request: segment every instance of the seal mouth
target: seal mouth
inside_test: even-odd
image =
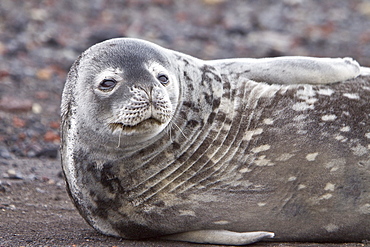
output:
[[[133,125],[126,125],[123,123],[118,122],[112,123],[109,124],[109,125],[112,130],[113,131],[117,129],[123,132],[140,132],[147,131],[151,130],[156,127],[162,125],[162,122],[157,119],[153,118],[149,118],[147,119],[142,121],[137,124]]]

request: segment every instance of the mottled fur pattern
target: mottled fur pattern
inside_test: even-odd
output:
[[[63,94],[62,107],[62,164],[71,196],[82,216],[95,228],[105,234],[135,239],[195,231],[195,234],[178,236],[174,239],[202,242],[217,235],[226,241],[213,243],[236,244],[226,239],[242,240],[240,244],[253,242],[266,237],[272,237],[271,233],[240,236],[223,230],[238,232],[269,231],[276,233],[276,241],[359,241],[370,238],[370,85],[368,77],[354,78],[361,74],[359,65],[351,59],[321,59],[294,57],[261,60],[239,59],[204,61],[142,41],[133,39],[114,39],[92,47],[83,54],[71,68]],[[161,97],[161,107],[166,113],[164,118],[156,116],[155,107],[149,109],[138,122],[144,122],[140,128],[121,121],[122,126],[130,126],[130,130],[118,126],[114,131],[109,124],[116,123],[123,115],[113,110],[127,106],[134,96],[133,88],[139,89],[143,104],[153,105]],[[97,89],[100,82],[113,77],[118,84],[108,93]],[[169,77],[169,83],[165,85],[156,79],[161,73]]]

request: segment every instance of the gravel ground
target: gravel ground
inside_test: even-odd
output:
[[[174,242],[148,241],[127,241],[102,236],[90,228],[77,213],[65,192],[58,155],[59,139],[59,112],[60,96],[69,67],[81,52],[93,44],[114,37],[132,37],[141,38],[204,59],[239,57],[256,57],[296,55],[340,57],[351,56],[365,66],[370,66],[370,2],[365,0],[331,0],[323,1],[283,0],[279,1],[269,0],[188,0],[105,0],[80,1],[66,0],[1,0],[0,7],[0,232],[0,246],[34,246],[39,245],[58,246],[120,246],[173,246]],[[305,244],[273,244],[269,243],[256,246],[318,246]],[[344,246],[364,246],[366,243],[352,243]],[[191,246],[185,243],[180,246]]]

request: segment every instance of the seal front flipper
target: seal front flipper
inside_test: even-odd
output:
[[[251,58],[229,59],[207,61],[209,64],[219,69],[222,74],[226,74],[235,80],[236,79],[243,79],[252,80],[258,82],[265,82],[271,84],[286,84],[290,85],[295,84],[328,84],[353,79],[360,75],[363,70],[357,62],[351,58],[323,58],[296,56],[288,56],[284,57],[267,58],[255,59]]]
[[[360,67],[360,75],[363,76],[370,76],[370,67]]]
[[[171,235],[162,237],[162,239],[180,241],[190,242],[197,243],[218,244],[225,245],[245,245],[257,242],[262,240],[266,238],[273,238],[275,233],[262,231],[248,232],[234,232],[226,230],[199,230],[197,231],[192,231],[181,233]]]

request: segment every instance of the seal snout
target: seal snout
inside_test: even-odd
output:
[[[172,106],[169,97],[165,91],[159,87],[153,87],[149,92],[148,90],[138,86],[133,86],[130,90],[132,97],[116,110],[114,111],[115,119],[110,125],[112,130],[121,129],[124,131],[135,131],[148,130],[154,127],[166,124],[170,120],[172,112]]]

